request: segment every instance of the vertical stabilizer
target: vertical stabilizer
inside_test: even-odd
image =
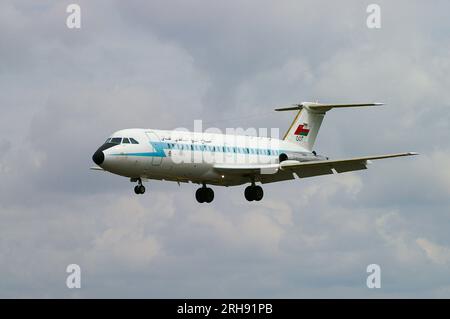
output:
[[[301,102],[303,103],[289,107],[279,108],[275,111],[285,111],[298,110],[296,117],[287,131],[283,139],[295,143],[304,148],[310,151],[312,151],[321,125],[326,112],[334,108],[358,107],[382,105],[382,103],[347,104],[324,104],[308,102]]]

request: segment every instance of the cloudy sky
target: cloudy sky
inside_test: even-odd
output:
[[[66,28],[66,8],[72,1],[13,1],[0,1],[0,297],[160,297],[274,297],[450,297],[450,54],[448,1],[376,1],[381,7],[382,29],[366,28],[366,7],[375,1],[314,1],[77,1],[81,8],[81,30]],[[197,118],[216,127],[261,127],[287,129],[293,114],[272,112],[275,106],[314,100],[325,102],[387,102],[380,108],[333,111],[327,114],[316,144],[316,150],[333,158],[407,151],[419,151],[419,157],[377,161],[367,171],[266,185],[264,201],[248,203],[243,196],[244,187],[214,188],[217,197],[211,205],[198,204],[193,196],[197,185],[149,182],[145,196],[135,196],[128,179],[90,170],[92,154],[108,135],[119,129],[133,127],[170,129],[180,127],[191,128]],[[77,263],[82,268],[82,288],[69,290],[65,285],[67,264]],[[366,288],[367,264],[380,264],[382,272],[382,289]]]

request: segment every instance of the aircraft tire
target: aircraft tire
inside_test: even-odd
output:
[[[195,194],[196,200],[200,203],[201,203],[205,202],[204,193],[204,188],[201,188],[197,189],[197,190]]]
[[[264,193],[262,187],[258,185],[253,187],[253,197],[255,201],[260,201],[263,197]]]
[[[204,196],[205,202],[209,203],[213,201],[214,197],[214,191],[210,188],[209,187],[204,189]]]
[[[253,187],[251,186],[249,186],[245,188],[244,195],[247,201],[253,201],[254,199],[254,194]]]

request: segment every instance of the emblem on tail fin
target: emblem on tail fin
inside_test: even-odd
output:
[[[296,136],[297,141],[299,141],[303,139],[303,138],[307,136],[310,130],[307,128],[308,124],[307,123],[303,123],[298,126],[294,133]]]

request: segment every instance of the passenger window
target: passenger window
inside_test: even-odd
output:
[[[130,144],[130,142],[128,138],[123,138],[122,143],[125,144]]]
[[[112,138],[110,142],[114,144],[120,144],[122,139],[123,138]]]

